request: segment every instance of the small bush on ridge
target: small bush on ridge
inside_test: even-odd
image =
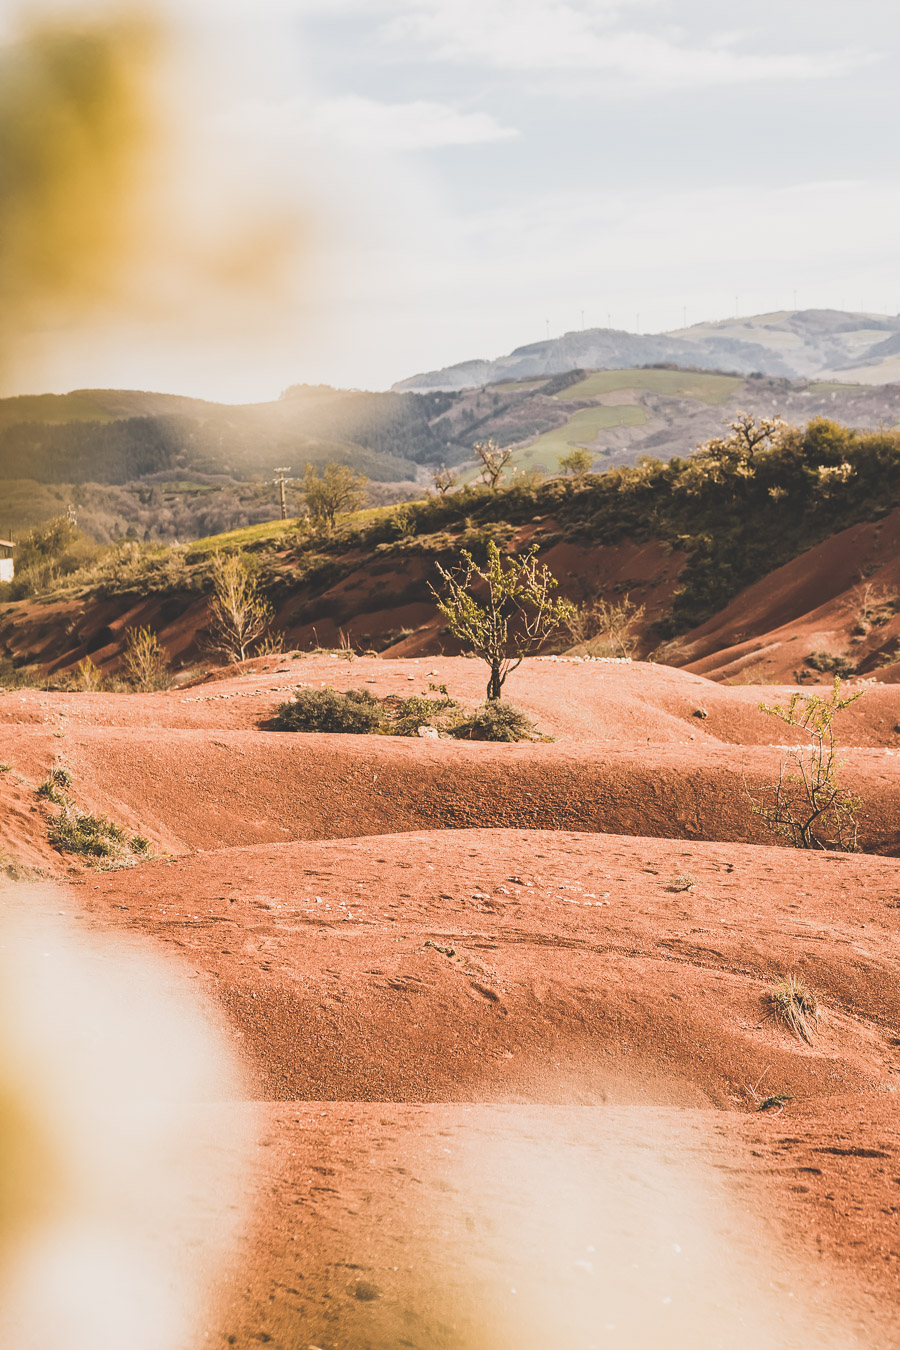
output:
[[[37,796],[58,805],[63,805],[67,799],[67,793],[73,782],[73,776],[70,770],[58,763],[51,770],[47,778],[36,788]]]
[[[430,698],[424,695],[414,695],[398,701],[386,700],[384,706],[389,719],[388,730],[390,734],[404,736],[415,736],[421,726],[431,724],[434,718],[445,717],[461,711],[457,702],[445,693],[436,698]]]
[[[512,742],[539,739],[537,729],[525,713],[510,703],[502,700],[492,700],[477,708],[473,713],[450,728],[450,734],[456,738],[483,741]]]
[[[364,734],[380,731],[384,717],[381,704],[369,691],[361,689],[352,690],[342,693],[330,687],[318,690],[298,688],[292,700],[282,703],[277,710],[273,725],[279,730],[301,732],[327,732]]]
[[[459,739],[508,742],[542,739],[526,714],[508,702],[493,700],[468,714],[440,686],[432,691],[438,696],[413,695],[403,699],[393,695],[381,700],[363,688],[343,692],[327,687],[323,689],[298,689],[291,701],[280,704],[272,724],[278,730],[297,732],[321,732],[415,736],[421,726],[434,725],[439,733]]]
[[[127,628],[122,660],[122,671],[131,688],[139,692],[159,691],[168,688],[171,683],[168,655],[160,644],[158,636],[147,626]]]

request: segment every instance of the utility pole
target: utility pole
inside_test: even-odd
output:
[[[68,503],[66,509],[66,519],[69,524],[74,527],[77,526],[77,516],[74,504]]]
[[[286,521],[287,517],[286,494],[285,490],[287,480],[286,475],[290,473],[290,466],[275,468],[274,472],[276,476],[273,480],[274,484],[279,487],[280,493],[280,501],[281,519]]]

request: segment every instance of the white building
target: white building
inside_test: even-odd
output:
[[[14,562],[12,554],[15,544],[11,541],[0,539],[0,582],[7,582],[12,580],[14,576]]]

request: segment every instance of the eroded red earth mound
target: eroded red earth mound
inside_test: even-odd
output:
[[[791,690],[729,687],[664,667],[533,660],[510,678],[509,694],[554,741],[514,745],[278,733],[265,725],[297,684],[416,694],[439,682],[468,705],[482,697],[483,669],[471,660],[260,661],[218,680],[161,695],[9,694],[0,700],[0,847],[14,860],[62,879],[62,905],[83,925],[135,934],[191,975],[222,1018],[258,1105],[258,1139],[248,1164],[258,1183],[258,1203],[205,1344],[341,1347],[786,1346],[811,1338],[828,1347],[893,1345],[900,1278],[900,1160],[895,1091],[900,1081],[900,895],[897,763],[900,690],[874,685],[842,718],[847,780],[865,801],[864,853],[810,854],[783,847],[751,812],[746,794],[778,772],[784,728],[757,710]],[[52,811],[34,789],[55,762],[72,769],[76,801],[150,837],[159,857],[136,867],[99,872],[52,851],[45,834]],[[771,993],[791,973],[817,993],[821,1011],[808,1044],[776,1018]]]

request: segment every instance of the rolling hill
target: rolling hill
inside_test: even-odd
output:
[[[294,521],[223,534],[181,549],[121,545],[66,571],[60,564],[36,594],[9,589],[0,611],[0,654],[9,674],[29,667],[40,678],[71,669],[86,656],[106,670],[116,670],[128,626],[147,625],[157,631],[177,667],[201,660],[208,614],[210,556],[221,547],[251,552],[274,609],[273,636],[286,650],[348,644],[354,649],[417,657],[458,650],[434,604],[437,563],[451,565],[463,547],[482,555],[488,541],[517,551],[536,545],[567,597],[618,603],[625,594],[644,609],[635,630],[640,652],[723,679],[744,678],[758,668],[772,680],[807,682],[836,671],[895,681],[900,668],[900,431],[861,433],[821,419],[783,433],[767,448],[742,453],[735,439],[689,459],[651,460],[579,479],[517,480],[497,493],[480,486],[343,517],[333,532],[299,529]]]
[[[640,335],[621,330],[595,328],[519,347],[508,355],[490,360],[471,360],[404,379],[393,386],[396,391],[459,390],[502,381],[552,375],[575,369],[612,369],[666,362],[749,375],[754,372],[788,378],[839,378],[866,384],[888,383],[900,375],[900,317],[829,310],[799,310],[703,323],[661,334]]]
[[[13,537],[73,505],[86,532],[103,543],[124,536],[150,541],[181,542],[263,523],[278,511],[271,473],[281,463],[300,475],[306,463],[344,462],[370,479],[370,506],[422,497],[437,465],[452,466],[464,482],[474,478],[472,447],[487,438],[513,449],[510,471],[552,473],[574,445],[592,450],[595,470],[636,463],[644,455],[665,460],[715,436],[738,409],[802,424],[822,415],[863,430],[900,424],[900,383],[873,383],[878,373],[900,372],[900,319],[811,311],[696,326],[679,334],[648,338],[599,330],[525,348],[497,362],[471,363],[405,381],[386,394],[297,385],[269,404],[228,405],[145,391],[93,390],[0,400],[0,529]],[[289,487],[289,515],[299,514],[302,504],[297,488]],[[750,374],[698,369],[704,363]]]

